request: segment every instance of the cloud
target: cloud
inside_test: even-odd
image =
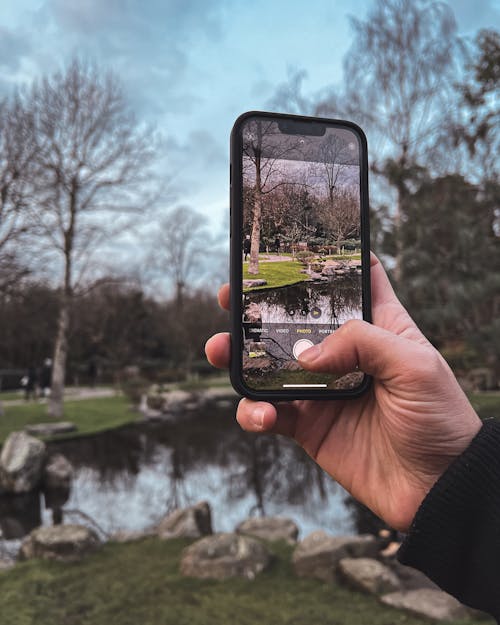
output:
[[[7,84],[19,79],[19,68],[22,62],[24,71],[20,73],[21,78],[27,81],[41,74],[54,71],[75,54],[109,68],[122,77],[134,107],[140,115],[155,119],[165,112],[187,115],[198,103],[192,69],[196,64],[198,47],[219,41],[224,37],[223,21],[225,8],[229,0],[217,0],[209,2],[201,0],[80,0],[76,2],[65,0],[45,0],[39,8],[22,12],[22,29],[12,30],[0,28],[0,80]]]
[[[192,193],[204,188],[217,178],[222,167],[226,174],[228,156],[227,155],[227,146],[216,140],[212,134],[205,129],[197,129],[188,133],[183,141],[171,135],[165,142],[165,146],[171,174],[173,188],[181,192],[183,188],[178,188],[179,183],[182,187],[188,187]]]
[[[23,57],[31,53],[32,47],[26,34],[21,31],[9,29],[0,25],[0,69],[12,73],[17,72],[20,68]]]
[[[500,24],[500,3],[496,0],[474,0],[474,3],[469,0],[454,0],[451,6],[457,19],[460,31],[468,34],[473,32],[479,28],[484,28],[485,24],[489,24],[491,28],[496,27]]]

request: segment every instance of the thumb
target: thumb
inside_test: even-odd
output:
[[[413,366],[420,362],[425,364],[425,354],[428,350],[422,345],[361,320],[350,320],[320,343],[303,352],[298,359],[301,366],[310,371],[343,374],[359,369],[365,373],[383,381],[395,377],[408,367],[409,360]]]

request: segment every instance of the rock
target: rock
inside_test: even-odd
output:
[[[69,433],[77,430],[76,425],[70,422],[54,422],[52,423],[43,423],[25,426],[25,431],[34,436],[50,437],[51,436]]]
[[[253,357],[249,357],[246,353],[243,353],[242,365],[245,373],[250,374],[254,373],[258,375],[262,375],[262,373],[271,371],[276,368],[275,361],[270,358],[266,356]]]
[[[180,390],[173,390],[163,395],[164,399],[163,410],[169,412],[181,412],[184,410],[187,403],[195,401],[196,397],[191,393],[186,391]]]
[[[123,530],[119,530],[109,536],[109,540],[112,542],[124,543],[138,541],[136,540],[141,540],[147,537],[154,535],[154,531],[143,531]]]
[[[44,443],[22,431],[10,433],[4,444],[0,456],[0,489],[12,493],[19,493],[28,492],[36,488],[41,480],[42,468],[46,448]]]
[[[19,554],[20,559],[40,558],[68,562],[78,561],[87,554],[98,549],[100,541],[96,533],[91,529],[84,526],[67,524],[52,526],[40,527],[32,531],[28,537],[22,543]]]
[[[399,578],[402,589],[407,590],[413,590],[426,588],[439,590],[438,586],[420,571],[411,567],[402,564],[394,559],[387,563],[395,575]]]
[[[162,519],[157,525],[154,532],[162,539],[166,539],[183,537],[188,538],[198,538],[212,533],[211,514],[210,505],[206,502],[200,502],[195,505],[187,508],[176,510]]]
[[[415,590],[395,592],[382,596],[381,600],[383,604],[396,608],[405,610],[413,614],[436,620],[451,620],[467,618],[471,615],[470,609],[464,606],[453,597],[440,590],[430,589],[419,589]]]
[[[247,279],[243,280],[243,288],[250,288],[263,286],[267,285],[267,281],[264,279]]]
[[[253,538],[232,533],[219,533],[201,539],[188,547],[183,551],[180,568],[182,575],[200,578],[224,579],[232,577],[243,577],[247,579],[252,579],[267,567],[271,559],[269,552],[263,543]]]
[[[377,595],[401,590],[401,584],[397,576],[388,567],[377,560],[370,558],[344,558],[339,562],[338,569],[341,576],[349,585],[358,590]]]
[[[333,388],[340,389],[347,389],[354,388],[360,385],[362,381],[364,376],[363,372],[359,371],[355,371],[346,374],[334,381]]]
[[[247,519],[239,524],[235,529],[236,533],[255,537],[270,541],[284,540],[290,544],[294,544],[297,540],[299,531],[297,526],[291,519],[278,517],[257,517]]]
[[[49,458],[45,465],[43,473],[43,481],[44,489],[53,490],[67,490],[70,488],[73,475],[73,467],[67,458],[60,453],[56,453]]]
[[[318,530],[310,534],[298,544],[293,554],[292,560],[296,574],[301,577],[310,577],[329,582],[335,581],[337,566],[341,559],[348,557],[377,557],[379,542],[373,535],[347,536],[332,536],[321,530]]]

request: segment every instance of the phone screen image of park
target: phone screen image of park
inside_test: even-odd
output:
[[[241,127],[243,148],[242,163],[243,216],[241,250],[243,269],[243,378],[246,385],[255,390],[327,389],[345,390],[357,388],[364,378],[362,372],[354,371],[341,376],[308,372],[300,366],[297,359],[302,351],[320,342],[349,319],[362,318],[360,171],[360,145],[357,135],[348,127],[255,117],[250,117]]]

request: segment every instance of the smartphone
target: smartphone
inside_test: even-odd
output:
[[[230,279],[231,301],[231,381],[237,392],[252,399],[268,401],[357,397],[369,387],[370,378],[358,370],[340,376],[305,371],[296,360],[302,351],[320,342],[349,319],[360,318],[371,322],[369,220],[367,142],[363,131],[352,122],[265,112],[247,112],[236,120],[231,135],[231,256]]]

